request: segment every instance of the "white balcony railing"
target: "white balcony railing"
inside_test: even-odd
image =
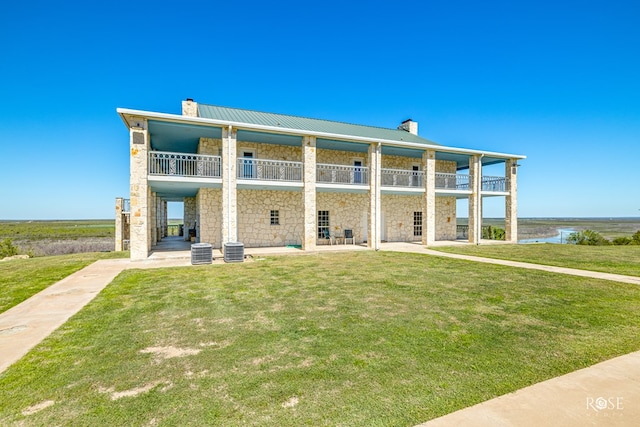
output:
[[[368,185],[369,181],[369,172],[368,167],[325,164],[316,164],[316,182],[321,183],[345,184],[356,185]]]
[[[275,181],[302,182],[302,162],[281,161],[260,159],[248,158],[237,158],[237,178],[242,179]]]
[[[470,176],[465,174],[447,173],[435,172],[435,189],[458,190],[469,190]]]
[[[204,177],[221,178],[221,160],[220,156],[203,155],[183,153],[153,151],[149,153],[149,175],[192,177]]]
[[[406,187],[421,188],[423,185],[423,181],[424,173],[421,171],[408,170],[392,169],[382,169],[381,174],[382,186],[401,187]]]
[[[506,177],[502,177],[482,176],[482,191],[501,192],[506,192]]]

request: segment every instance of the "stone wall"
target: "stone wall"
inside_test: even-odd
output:
[[[352,229],[354,233],[356,243],[361,243],[367,238],[367,219],[369,204],[369,194],[340,193],[320,192],[316,196],[316,206],[318,211],[329,211],[329,215],[330,231],[332,235],[338,234],[342,235],[345,229]],[[327,242],[323,240],[318,240],[319,245]],[[316,227],[317,225],[317,212],[316,213]]]
[[[423,202],[424,198],[420,195],[401,195],[383,194],[381,200],[381,205],[383,220],[381,226],[381,235],[383,240],[390,241],[421,241],[421,236],[414,236],[414,212],[423,212]]]
[[[299,191],[255,190],[237,190],[238,208],[238,240],[248,247],[263,247],[293,245],[300,245],[302,241],[304,224],[303,193]],[[271,210],[278,211],[279,225],[271,225]]]
[[[188,229],[193,228],[196,222],[196,197],[187,197],[183,199],[184,203],[184,212],[183,216],[184,228],[184,235],[185,241],[189,241],[189,234]]]
[[[222,193],[220,189],[206,188],[200,188],[196,197],[196,205],[197,241],[203,243],[210,243],[215,248],[221,248],[222,244],[222,236],[221,232],[222,222]]]
[[[436,240],[456,240],[456,197],[436,197],[436,212],[435,216],[436,222]]]
[[[243,151],[253,151],[255,154],[254,158],[270,160],[290,161],[301,162],[302,160],[302,146],[290,146],[271,144],[264,144],[247,142],[238,140],[237,145],[237,156],[242,158]]]
[[[323,149],[318,149],[317,152],[316,162],[319,163],[326,164],[345,165],[352,166],[355,159],[361,160],[364,167],[368,166],[369,161],[367,153],[331,150]]]
[[[222,149],[222,143],[221,139],[207,138],[200,138],[197,150],[197,154],[208,155],[213,155],[217,156],[221,155]]]

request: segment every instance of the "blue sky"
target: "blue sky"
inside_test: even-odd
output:
[[[636,1],[429,1],[403,2],[293,1],[253,2],[237,0],[230,2],[204,1],[176,2],[151,1],[67,2],[31,1],[6,3],[0,16],[0,145],[4,159],[0,174],[0,219],[51,219],[112,218],[115,196],[128,196],[128,132],[114,110],[121,107],[180,114],[180,101],[188,97],[205,103],[389,127],[409,117],[419,122],[420,135],[446,145],[528,155],[519,170],[519,216],[524,217],[599,216],[640,216],[640,4]],[[503,216],[503,200],[485,203],[485,216]]]

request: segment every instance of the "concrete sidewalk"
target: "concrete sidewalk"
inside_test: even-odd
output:
[[[389,251],[419,253],[442,257],[466,260],[469,261],[502,265],[512,267],[530,269],[590,278],[600,279],[633,284],[640,285],[640,277],[584,270],[569,268],[506,260],[466,255],[442,252],[430,249],[418,244],[400,242],[383,244],[381,250]]]
[[[564,427],[601,426],[640,426],[640,351],[619,357],[555,378],[551,379],[458,411],[419,425],[418,427],[451,427],[464,426],[487,427],[553,426]]]

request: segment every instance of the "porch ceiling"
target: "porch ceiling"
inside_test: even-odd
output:
[[[148,120],[152,150],[163,151],[193,153],[197,152],[198,142],[201,137],[221,139],[222,135],[222,128],[217,126],[180,123],[156,120]],[[238,141],[295,146],[302,146],[302,136],[298,135],[281,134],[239,129],[237,136]],[[368,151],[369,144],[333,139],[317,138],[317,147],[324,149],[364,153]],[[382,145],[382,155],[399,156],[420,159],[424,150],[419,149]],[[436,160],[455,161],[457,165],[457,170],[468,170],[470,156],[466,154],[446,152],[436,150]],[[505,159],[496,157],[485,156],[481,159],[483,166],[504,163]]]
[[[186,197],[195,197],[199,188],[221,188],[221,183],[211,182],[203,182],[169,181],[158,181],[148,180],[151,187],[151,191],[155,192],[158,196],[167,201],[182,201]]]

